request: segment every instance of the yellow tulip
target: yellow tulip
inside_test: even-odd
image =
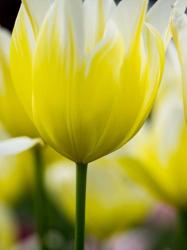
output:
[[[87,232],[100,238],[108,236],[113,233],[120,232],[143,222],[150,211],[154,204],[153,199],[142,189],[131,180],[128,177],[123,170],[118,157],[111,157],[109,158],[101,159],[93,163],[91,162],[88,177],[87,197],[86,216],[86,224]],[[60,161],[51,165],[46,174],[46,181],[49,193],[56,203],[67,215],[74,222],[75,214],[75,169],[71,162],[67,161]]]
[[[132,142],[130,150],[132,155],[128,160],[122,160],[124,167],[128,172],[130,176],[140,183],[160,199],[179,208],[186,208],[187,204],[187,170],[186,166],[187,158],[186,150],[187,146],[187,128],[184,121],[181,92],[179,87],[181,83],[181,75],[177,68],[178,63],[176,53],[173,59],[166,68],[163,85],[164,93],[160,93],[162,98],[159,97],[156,103],[152,116],[152,120],[147,124],[139,135]],[[172,74],[175,84],[172,85],[171,76]],[[168,87],[167,92],[165,86],[166,84]],[[167,85],[170,80],[170,86]]]
[[[88,163],[101,157],[121,147],[133,136],[143,123],[151,108],[160,82],[164,61],[164,50],[163,41],[167,43],[170,37],[168,32],[171,9],[171,5],[175,0],[159,0],[147,14],[147,0],[132,0],[122,1],[116,6],[113,0],[87,0],[83,2],[79,0],[61,0],[49,1],[23,0],[16,22],[13,33],[11,45],[11,69],[17,93],[28,114],[35,123],[43,139],[57,151],[68,158],[76,162]]]
[[[0,76],[1,74],[0,83],[0,119],[7,131],[13,136],[20,136],[25,135],[33,137],[37,134],[35,129],[30,120],[26,114],[16,94],[12,81],[10,70],[10,61],[9,57],[10,47],[10,36],[9,32],[0,27]]]

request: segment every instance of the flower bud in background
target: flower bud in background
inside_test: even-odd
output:
[[[182,104],[182,98],[180,84],[181,86],[181,77],[180,70],[178,67],[178,59],[175,52],[172,57],[169,53],[168,56],[166,69],[162,84],[163,84],[162,89],[165,92],[161,92],[158,98],[153,111],[151,121],[147,124],[139,135],[134,140],[133,144],[131,145],[134,162],[138,161],[140,163],[139,167],[131,161],[131,166],[124,160],[123,162],[125,170],[128,171],[129,175],[138,181],[145,187],[149,189],[152,193],[156,194],[158,198],[178,208],[186,208],[187,204],[187,178],[187,171],[186,166],[187,156],[186,152],[187,144],[187,129],[185,123]],[[166,83],[169,90],[165,91]],[[172,76],[173,76],[174,83],[170,78]],[[172,58],[172,61],[168,60]]]
[[[16,156],[12,156],[0,157],[0,185],[1,189],[0,196],[0,201],[5,203],[8,204],[13,204],[19,200],[26,192],[30,188],[33,186],[33,174],[34,176],[33,169],[33,165],[34,163],[32,153],[29,151],[20,154]]]

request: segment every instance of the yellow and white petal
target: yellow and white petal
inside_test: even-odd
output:
[[[143,28],[145,18],[147,10],[148,2],[147,0],[131,0],[129,1],[121,1],[117,6],[113,13],[112,19],[116,22],[116,23],[121,33],[123,34],[126,51],[128,53],[130,48],[132,48],[136,43],[140,42],[141,33]]]
[[[173,9],[176,0],[158,0],[149,11],[147,17],[147,21],[156,28],[157,28],[161,35],[164,41],[165,45],[166,48],[171,38],[170,25]]]
[[[32,61],[33,53],[35,45],[35,40],[33,30],[28,16],[24,6],[22,4],[20,10],[18,14],[12,36],[10,50],[10,65],[13,82],[15,89],[22,104],[31,119],[32,119]]]
[[[144,80],[143,78],[143,85],[145,89],[144,94],[143,102],[141,104],[138,116],[127,137],[126,140],[131,138],[139,129],[142,125],[152,108],[154,101],[155,100],[160,83],[164,68],[164,60],[165,62],[164,56],[165,54],[164,49],[164,45],[160,36],[156,30],[150,25],[146,25],[144,32],[144,51],[146,55],[146,75]]]
[[[69,136],[71,127],[65,119],[69,120],[67,113],[69,113],[69,105],[71,98],[71,93],[74,89],[74,82],[78,77],[82,77],[81,72],[83,65],[83,60],[81,44],[80,40],[83,35],[80,31],[83,26],[82,19],[73,14],[77,10],[77,6],[80,7],[80,13],[81,11],[81,6],[77,0],[77,2],[63,1],[58,0],[50,11],[41,29],[39,36],[35,53],[34,64],[34,85],[33,89],[34,93],[33,105],[35,118],[40,125],[39,127],[42,131],[42,133],[50,137],[50,141],[54,141],[54,134],[58,133],[61,129],[64,143],[68,149],[69,141],[73,141]],[[44,108],[45,110],[40,117],[37,114]],[[60,136],[58,136],[58,140],[62,140]],[[79,83],[83,82],[80,78]],[[49,127],[54,125],[58,127]],[[47,108],[45,103],[47,101]],[[71,156],[64,154],[68,157]]]
[[[184,13],[183,15],[177,15],[173,20],[172,25],[172,29],[174,41],[176,45],[180,61],[181,65],[182,72],[183,90],[184,102],[184,106],[186,114],[186,118],[187,116],[187,69],[187,53],[186,49],[187,35],[187,17]]]
[[[13,155],[19,154],[31,148],[32,148],[38,144],[42,144],[42,141],[39,139],[33,139],[26,137],[20,137],[18,138],[9,139],[0,142],[0,156],[4,156]]]
[[[42,23],[47,12],[54,1],[55,0],[22,0],[24,6],[26,10],[33,28],[35,35],[37,35],[40,27]]]
[[[86,51],[88,51],[92,50],[95,46],[102,38],[104,34],[105,28],[106,23],[110,16],[112,12],[115,8],[116,6],[113,0],[94,0],[96,1],[89,0],[85,0],[83,4],[84,16],[84,22],[85,42],[85,47]]]
[[[9,58],[10,46],[10,33],[2,28],[0,28],[0,84],[0,119],[7,131],[13,136],[18,136],[25,135],[33,137],[37,135],[36,131],[31,121],[28,117],[23,108],[16,94],[12,81],[10,70],[10,62]]]

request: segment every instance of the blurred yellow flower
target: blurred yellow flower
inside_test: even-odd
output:
[[[116,6],[113,0],[87,0],[83,2],[79,0],[47,0],[23,0],[15,25],[11,45],[11,69],[17,93],[27,112],[36,125],[43,139],[57,151],[76,162],[88,163],[113,151],[125,144],[138,130],[147,116],[152,106],[159,84],[164,63],[164,50],[163,41],[167,44],[170,37],[168,32],[171,10],[171,5],[176,0],[159,0],[146,15],[148,0],[134,0],[122,1]],[[155,26],[163,37],[163,40],[157,31],[156,32]]]
[[[33,182],[33,174],[34,176],[33,169],[33,165],[34,163],[32,153],[28,151],[18,155],[19,156],[14,156],[0,157],[0,185],[1,189],[0,196],[0,202],[4,202],[6,204],[10,204],[15,202],[32,186]]]
[[[16,240],[17,233],[16,220],[11,210],[2,203],[0,205],[0,249],[5,250],[10,250],[13,245],[15,244]]]
[[[173,80],[176,80],[174,85],[170,80],[170,85],[166,91],[160,93],[161,97],[159,96],[152,114],[152,119],[143,129],[130,145],[132,157],[127,160],[122,160],[125,168],[130,176],[149,190],[160,199],[179,208],[186,207],[187,205],[187,170],[186,166],[187,158],[186,150],[187,146],[187,128],[185,124],[182,105],[182,98],[180,90],[181,78],[180,69],[178,72],[176,65],[178,65],[176,51],[172,61],[168,61],[169,64],[166,68],[162,90],[166,90],[165,86],[169,81],[171,75],[173,76]]]
[[[106,158],[90,164],[90,167],[88,177],[87,198],[86,225],[88,233],[90,233],[98,237],[105,237],[111,234],[125,230],[140,223],[145,219],[153,205],[153,199],[137,185],[128,178],[118,161],[118,158]],[[59,161],[52,165],[48,170],[46,174],[46,181],[49,193],[60,208],[64,211],[72,221],[75,215],[75,169],[71,162],[67,161]]]
[[[33,137],[37,135],[36,131],[30,120],[26,114],[17,97],[13,86],[12,81],[10,70],[10,62],[9,58],[10,46],[10,33],[2,28],[0,26],[0,120],[3,124],[7,131],[13,136],[20,136],[25,135]]]

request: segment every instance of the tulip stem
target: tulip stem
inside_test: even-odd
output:
[[[46,210],[46,193],[44,181],[44,163],[42,153],[43,150],[41,146],[35,146],[33,150],[34,150],[35,170],[35,212],[37,228],[38,238],[39,238],[40,250],[48,250],[47,245],[46,247],[45,241],[47,229],[47,217],[45,212]]]
[[[87,164],[77,164],[76,167],[76,217],[75,236],[75,250],[84,250],[84,246],[85,230],[85,213],[86,193],[86,189],[87,169]]]

